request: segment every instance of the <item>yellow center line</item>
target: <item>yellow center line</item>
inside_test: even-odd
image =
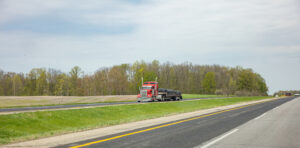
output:
[[[165,127],[177,124],[185,122],[202,118],[218,114],[226,112],[243,108],[250,106],[251,106],[267,102],[274,101],[276,100],[266,100],[268,101],[264,101],[247,105],[242,106],[233,108],[220,111],[219,111],[212,113],[191,118],[182,120],[175,122],[158,126],[157,126],[150,128],[138,131],[125,134],[108,138],[100,140],[87,143],[84,144],[71,147],[69,148],[78,148],[91,145],[94,144],[103,142],[112,140],[117,139],[128,136],[132,135],[149,131],[164,127]]]

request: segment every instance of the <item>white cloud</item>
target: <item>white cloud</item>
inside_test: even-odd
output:
[[[275,65],[286,67],[293,66],[297,68],[300,56],[300,6],[298,0],[275,0],[271,2],[267,0],[250,0],[246,1],[226,0],[208,1],[190,0],[184,1],[178,0],[148,1],[137,4],[123,2],[118,0],[106,1],[91,0],[87,1],[75,1],[71,0],[65,1],[58,0],[44,1],[32,0],[24,1],[6,0],[0,2],[0,68],[9,71],[27,71],[34,67],[53,67],[67,71],[71,66],[80,65],[85,70],[91,72],[102,66],[109,66],[122,63],[131,63],[142,58],[148,61],[155,59],[177,63],[188,61],[200,64],[218,64],[232,66],[240,65],[252,68],[263,75],[271,85],[271,91],[288,87],[288,83],[281,87],[276,73],[278,69]],[[130,25],[135,27],[133,31],[124,34],[102,34],[86,36],[43,34],[26,30],[19,32],[1,30],[1,25],[18,20],[24,20],[36,17],[48,17],[53,16],[72,22],[86,24],[115,26]],[[293,84],[295,88],[300,89],[298,84]],[[20,67],[20,60],[25,66]],[[300,69],[294,71],[300,72]]]

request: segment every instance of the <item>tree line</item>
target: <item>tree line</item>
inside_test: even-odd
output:
[[[92,74],[84,74],[80,67],[76,66],[74,67],[67,73],[55,69],[37,68],[32,69],[29,73],[23,73],[5,72],[0,69],[0,96],[40,96],[44,95],[67,96],[82,96],[105,95],[121,95],[138,94],[142,82],[141,78],[143,77],[144,81],[153,81],[157,78],[159,83],[159,87],[173,89],[182,91],[183,93],[206,94],[240,95],[267,95],[268,89],[264,79],[258,73],[254,73],[252,69],[245,69],[241,67],[230,67],[215,65],[200,65],[188,63],[174,64],[168,62],[160,64],[157,60],[147,63],[143,61],[137,61],[132,64],[123,64],[110,67],[102,67]]]

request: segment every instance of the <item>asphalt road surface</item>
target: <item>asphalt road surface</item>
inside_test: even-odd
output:
[[[14,112],[31,111],[43,110],[60,109],[74,108],[83,107],[92,107],[103,106],[114,105],[131,104],[137,104],[137,102],[113,102],[111,103],[99,103],[83,104],[65,105],[46,106],[32,107],[27,107],[9,108],[0,108],[0,113],[7,112]],[[183,101],[190,100],[210,99],[217,99],[219,98],[194,98],[192,99],[183,99]],[[156,103],[154,102],[142,102],[145,103]],[[218,99],[225,98],[227,97],[225,97],[221,97]]]
[[[239,147],[248,148],[252,147],[267,148],[300,148],[300,97],[293,100],[270,111],[263,114],[241,126],[217,138],[206,143],[206,147],[205,145],[199,146],[202,147],[227,148]]]
[[[111,147],[115,148],[146,147],[167,148],[171,147],[176,148],[204,147],[213,146],[216,140],[221,139],[233,133],[237,133],[236,128],[255,118],[260,118],[264,113],[281,105],[287,102],[298,100],[298,106],[294,106],[292,110],[287,106],[279,115],[273,118],[279,118],[285,115],[285,112],[291,112],[293,118],[299,118],[299,111],[300,110],[299,101],[300,98],[294,99],[294,97],[284,99],[280,99],[272,101],[243,106],[231,109],[219,111],[217,112],[186,119],[168,123],[154,126],[121,133],[97,138],[59,146],[60,147],[89,147],[94,148],[103,147],[107,148]],[[257,135],[263,135],[266,130],[254,129],[253,133]],[[279,137],[283,139],[288,138],[285,134],[277,133]],[[296,127],[295,124],[289,128],[299,128],[299,119]],[[300,132],[293,134],[296,135],[299,141]],[[272,122],[264,125],[268,128]],[[244,135],[239,135],[233,138],[239,138]],[[299,143],[293,143],[300,147]],[[250,141],[255,135],[253,137],[249,136]],[[270,128],[268,132],[273,132]],[[222,143],[218,146],[222,148]],[[278,125],[284,126],[283,123]],[[298,115],[297,117],[294,117],[293,115]],[[261,125],[257,125],[258,128]],[[248,131],[252,131],[250,128]],[[266,136],[270,136],[267,133]],[[264,136],[260,137],[264,139]],[[236,141],[235,139],[231,141]],[[241,145],[236,146],[240,147]]]

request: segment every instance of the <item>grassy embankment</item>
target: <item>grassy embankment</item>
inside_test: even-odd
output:
[[[4,115],[0,115],[0,144],[5,144],[13,142],[26,140],[66,133],[114,125],[159,117],[186,112],[204,109],[233,104],[241,102],[257,100],[268,98],[269,97],[236,97],[234,98],[214,99],[172,102],[154,103],[138,104],[115,106],[109,106],[96,108],[80,109],[55,111],[32,112]]]
[[[13,98],[11,96],[9,97],[1,96],[0,99],[1,105],[0,103],[0,108],[11,108],[32,107],[49,106],[62,105],[66,105],[87,104],[105,103],[124,102],[135,102],[136,100],[136,96],[126,97],[126,95],[122,95],[123,98],[118,99],[119,96],[112,97],[106,99],[107,96],[98,96],[96,99],[94,96],[82,97],[75,97],[73,98],[69,96],[62,96],[58,99],[57,100],[57,96],[43,96],[40,98],[36,96],[25,96]],[[183,99],[198,98],[208,98],[225,97],[223,96],[217,95],[213,95],[193,94],[182,94],[183,98]],[[92,97],[94,98],[89,98]]]
[[[198,98],[214,98],[221,97],[225,97],[227,96],[219,95],[213,95],[199,94],[182,94],[183,99]]]

